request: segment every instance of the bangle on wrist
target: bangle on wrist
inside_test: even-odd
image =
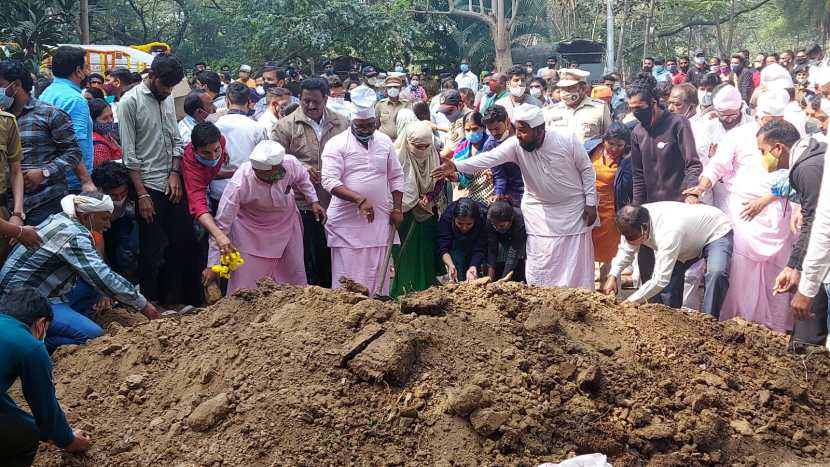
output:
[[[144,198],[149,198],[150,196],[150,194],[149,193],[145,193],[143,194],[139,194],[138,196],[138,200],[140,200]]]

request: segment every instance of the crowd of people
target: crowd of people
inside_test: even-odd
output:
[[[489,279],[523,281],[530,285],[585,288],[615,295],[632,304],[652,302],[702,311],[722,320],[740,317],[790,335],[793,349],[827,343],[827,273],[830,268],[830,182],[824,183],[827,123],[830,112],[830,62],[820,48],[752,56],[745,49],[725,60],[696,49],[692,57],[646,58],[639,73],[624,87],[618,73],[594,78],[574,64],[561,68],[553,55],[537,70],[531,61],[508,70],[475,72],[462,60],[454,77],[397,65],[385,72],[370,66],[338,70],[328,61],[319,77],[265,63],[256,74],[250,65],[240,65],[236,80],[201,63],[188,73],[174,56],[161,54],[141,75],[122,68],[92,74],[83,49],[63,45],[54,51],[48,78],[32,74],[21,61],[0,61],[0,354],[0,386],[4,392],[19,377],[35,419],[21,412],[7,395],[0,402],[0,464],[29,465],[41,439],[73,452],[89,447],[86,435],[70,430],[52,390],[49,354],[60,345],[79,344],[102,335],[92,316],[121,303],[155,320],[168,308],[203,305],[207,286],[219,287],[229,294],[267,277],[279,283],[338,288],[346,278],[366,287],[370,294],[396,297],[441,283]],[[183,83],[191,88],[178,107],[170,93]],[[237,253],[242,260],[229,272],[213,265],[229,265]]]

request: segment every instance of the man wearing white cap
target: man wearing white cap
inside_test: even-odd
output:
[[[382,271],[385,257],[396,235],[396,228],[403,221],[402,200],[404,185],[403,170],[394,149],[392,140],[384,133],[376,130],[375,106],[377,94],[367,86],[360,86],[351,91],[351,99],[356,108],[350,129],[332,138],[326,145],[322,154],[322,186],[334,196],[327,210],[328,220],[326,230],[332,261],[332,287],[337,289],[343,276],[367,287],[371,294],[388,294],[391,279],[387,271]]]
[[[777,275],[787,264],[794,239],[789,227],[791,207],[786,200],[771,197],[769,178],[763,164],[756,137],[760,126],[775,119],[782,120],[789,97],[784,89],[763,92],[758,99],[755,120],[728,131],[718,145],[716,152],[704,169],[697,186],[687,190],[683,193],[700,196],[720,180],[728,193],[718,205],[730,218],[734,227],[734,254],[730,269],[730,278],[753,278],[736,287],[730,287],[720,317],[723,321],[738,316],[761,323],[778,332],[788,332],[792,326],[792,317],[789,312],[787,297],[783,295],[773,295],[772,291]]]
[[[548,127],[574,132],[582,142],[592,139],[602,138],[612,122],[609,108],[604,102],[589,96],[587,83],[590,73],[579,69],[562,69],[560,73],[560,79],[556,84],[560,91],[561,101],[544,110],[545,121]]]
[[[93,297],[70,293],[79,278],[108,297],[140,311],[150,319],[159,318],[159,312],[129,281],[111,270],[97,252],[92,235],[93,231],[101,232],[109,228],[114,205],[110,197],[97,192],[86,192],[79,195],[67,195],[61,201],[62,213],[55,214],[38,226],[38,233],[43,241],[43,247],[32,249],[19,245],[14,248],[0,272],[0,292],[33,287],[46,298],[60,298],[65,302],[53,304],[54,320],[49,328],[45,344],[51,353],[58,345],[79,344],[102,335],[102,329],[90,317],[100,296],[92,289]]]
[[[322,187],[320,178],[321,164],[321,152],[330,139],[349,128],[349,121],[341,115],[326,108],[329,91],[328,81],[321,78],[309,78],[300,83],[300,108],[278,121],[271,131],[271,139],[281,144],[285,149],[287,154],[293,155],[306,167],[322,207],[327,209],[331,195]],[[330,252],[326,242],[325,229],[319,223],[304,197],[298,193],[295,198],[302,217],[305,261],[308,284],[324,287],[330,287],[331,273]]]
[[[305,197],[319,223],[325,224],[325,213],[319,202],[307,170],[294,156],[287,155],[282,145],[274,141],[266,140],[257,144],[247,161],[239,167],[227,185],[221,199],[215,220],[217,227],[228,234],[232,243],[245,261],[244,265],[232,273],[228,286],[229,295],[239,288],[255,288],[259,278],[269,277],[276,282],[297,285],[307,285],[304,261],[303,230],[294,190]],[[220,249],[213,237],[210,241],[208,265],[218,264],[220,259]],[[209,268],[202,274],[206,282],[216,280],[216,274]]]
[[[241,82],[247,86],[247,87],[252,89],[256,88],[256,84],[255,80],[251,79],[250,76],[252,69],[250,65],[244,64],[240,66],[238,74],[238,79],[237,81]]]
[[[796,99],[795,87],[792,76],[788,70],[781,65],[773,63],[764,67],[760,74],[760,84],[753,96],[753,103],[757,106],[757,101],[761,94],[767,91],[780,90],[786,91],[789,97],[784,114],[784,119],[796,127],[802,137],[806,135],[806,124],[807,118],[806,114]]]
[[[458,172],[476,173],[511,161],[520,167],[526,191],[522,199],[521,206],[528,235],[527,246],[526,277],[529,285],[594,288],[594,258],[591,231],[597,218],[596,176],[591,162],[582,143],[575,134],[545,127],[542,110],[533,105],[523,105],[516,108],[513,120],[516,127],[516,136],[511,137],[492,150],[462,161],[446,161],[432,173],[434,178],[446,178]]]

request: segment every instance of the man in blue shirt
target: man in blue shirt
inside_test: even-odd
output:
[[[53,83],[47,87],[39,97],[39,100],[63,110],[70,116],[77,141],[80,147],[85,168],[87,173],[91,173],[93,164],[92,121],[87,101],[82,94],[82,90],[86,85],[90,75],[85,62],[85,51],[79,47],[59,46],[52,57],[52,70],[54,77]],[[81,184],[75,174],[69,173],[67,178],[69,192],[78,193],[82,190]],[[88,186],[82,191],[94,191],[94,187]]]
[[[84,433],[71,429],[56,398],[52,376],[52,364],[43,342],[49,325],[53,318],[52,308],[47,300],[33,289],[21,288],[4,293],[0,305],[0,353],[3,357],[0,361],[0,458],[0,466],[30,466],[34,460],[40,440],[49,441],[68,452],[78,452],[87,450],[91,443]],[[19,377],[23,394],[32,412],[32,416],[20,409],[7,393],[9,389]]]

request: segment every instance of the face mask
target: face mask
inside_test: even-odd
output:
[[[213,159],[207,159],[201,156],[197,153],[195,154],[194,154],[197,161],[203,165],[207,167],[212,168],[216,167],[219,163],[221,158],[219,159],[211,160]]]
[[[664,72],[665,68],[663,65],[658,65],[654,67],[654,71],[658,73],[660,73]]]
[[[561,100],[567,103],[575,103],[580,97],[579,93],[573,93],[566,91],[562,90],[564,91],[560,91],[560,96]]]
[[[711,92],[703,91],[699,91],[698,95],[699,97],[699,101],[703,107],[709,107],[713,105],[713,95]]]
[[[263,86],[260,85],[255,88],[257,94],[261,96],[264,96],[265,94],[265,90]]]
[[[510,87],[509,85],[509,91],[511,95],[515,97],[519,97],[523,96],[525,92],[525,88],[522,86],[515,86],[511,85]]]
[[[418,80],[412,80],[410,83],[412,87],[416,89],[418,88],[420,84]]]
[[[331,76],[335,74],[333,69],[332,68],[329,68],[325,69],[325,74],[329,76]]]
[[[127,199],[125,198],[120,200],[113,200],[113,206],[112,219],[114,220],[123,217],[126,212],[126,203]]]
[[[669,67],[669,71],[674,74],[678,72],[678,67],[675,65],[673,65]]]
[[[6,89],[8,88],[4,87],[0,89],[0,109],[5,110],[10,109],[14,102],[14,98],[6,95]]]
[[[542,96],[542,90],[538,88],[530,88],[529,92],[532,97],[539,98]]]
[[[400,92],[400,88],[394,87],[389,87],[391,88],[387,88],[387,95],[390,97],[394,98],[399,96]]]
[[[113,95],[116,91],[117,93],[117,87],[110,83],[105,83],[104,86],[104,91],[105,91],[107,95]]]
[[[533,68],[531,67],[527,67],[526,70],[528,74],[533,74]]]
[[[118,131],[118,124],[114,122],[104,123],[93,122],[93,131],[97,133],[105,135],[119,132]]]
[[[402,66],[396,66],[395,68],[395,72],[402,73],[404,70]]]
[[[639,109],[633,111],[634,117],[641,123],[643,127],[648,128],[650,127],[653,116],[653,110],[651,106]]]
[[[767,171],[768,172],[774,172],[778,167],[778,159],[769,150],[763,154],[762,159],[762,164]]]
[[[554,63],[548,63],[547,65],[548,69],[554,69],[556,64]]]
[[[741,69],[741,65],[737,64],[730,64],[730,69],[733,73],[737,73]]]
[[[694,57],[694,62],[698,65],[703,65],[705,62],[705,57],[701,56],[698,56]]]
[[[352,125],[351,130],[352,133],[359,142],[365,145],[367,145],[370,140],[372,139],[373,133],[373,132],[366,134],[360,132],[353,126]]]
[[[453,123],[454,122],[459,118],[461,117],[461,111],[459,110],[454,110],[450,112],[446,112],[445,115],[449,122]]]
[[[469,71],[469,65],[467,64],[461,64],[460,67],[461,72],[465,73]]]
[[[267,183],[272,184],[284,178],[285,174],[285,170],[280,166],[275,173],[269,174],[256,174],[257,178]]]
[[[720,65],[719,69],[722,74],[725,74],[729,72],[731,68],[724,65]]]
[[[481,131],[475,131],[473,132],[465,132],[465,136],[468,141],[473,144],[478,144],[483,138],[483,132]]]
[[[801,65],[805,63],[806,63],[806,59],[802,58],[797,58],[796,57],[795,62],[797,65]]]

